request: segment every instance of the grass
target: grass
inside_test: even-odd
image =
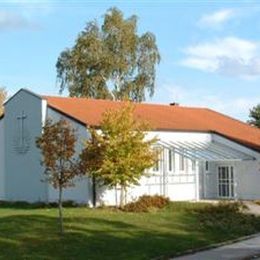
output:
[[[198,203],[171,203],[168,207],[162,210],[146,213],[128,213],[110,209],[64,208],[65,220],[65,235],[61,238],[58,232],[57,210],[53,208],[34,208],[10,205],[0,205],[0,259],[149,259],[163,255],[173,255],[186,250],[200,247],[260,231],[260,219],[249,216],[245,216],[240,213],[218,213],[214,210],[211,217],[211,211],[206,204]],[[204,209],[207,214],[202,214]]]

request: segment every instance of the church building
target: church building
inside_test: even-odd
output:
[[[135,116],[151,123],[152,130],[147,134],[147,138],[157,136],[158,140],[157,146],[162,148],[156,164],[152,169],[147,170],[148,176],[140,179],[140,185],[129,188],[127,201],[133,200],[144,194],[152,195],[157,194],[166,196],[173,200],[234,199],[251,200],[260,198],[260,130],[247,124],[215,111],[205,108],[186,107],[176,104],[164,105],[139,103],[135,105]],[[5,103],[5,111],[0,121],[0,200],[13,201],[43,202],[57,201],[58,193],[47,183],[42,181],[44,169],[41,163],[41,153],[35,144],[35,138],[41,135],[43,126],[47,118],[54,120],[67,119],[77,131],[78,139],[76,153],[79,153],[82,148],[84,139],[89,138],[86,126],[94,126],[98,128],[103,114],[108,109],[118,109],[124,103],[119,101],[99,100],[83,98],[76,98],[45,96],[39,95],[22,88]],[[75,179],[75,186],[65,190],[64,200],[71,200],[81,203],[92,204],[92,183],[88,177]],[[119,197],[119,191],[100,186],[98,193],[98,200],[100,204],[115,205]]]

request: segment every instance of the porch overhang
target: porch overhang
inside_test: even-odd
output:
[[[184,156],[192,160],[207,161],[242,161],[255,160],[256,158],[246,153],[239,151],[224,144],[214,141],[207,141],[202,142],[198,141],[165,141],[159,140],[158,143],[159,146],[172,150],[176,153]]]

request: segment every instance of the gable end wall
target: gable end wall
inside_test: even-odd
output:
[[[38,97],[25,90],[22,90],[6,103],[5,110],[6,111],[5,116],[5,164],[6,166],[5,177],[6,199],[12,201],[27,201],[31,202],[36,201],[45,201],[47,197],[47,185],[41,181],[43,176],[42,175],[43,170],[40,164],[41,156],[40,152],[35,145],[35,138],[41,134],[42,128],[42,100]],[[29,146],[28,151],[24,153],[18,152],[19,148],[21,148],[20,141],[21,143],[21,121],[16,118],[21,115],[23,110],[27,118],[24,121],[24,135],[26,139],[26,142]]]

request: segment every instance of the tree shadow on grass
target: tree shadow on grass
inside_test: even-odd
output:
[[[147,229],[121,221],[112,220],[108,220],[104,217],[100,218],[92,217],[67,217],[65,221],[66,234],[62,237],[58,234],[58,223],[55,217],[37,214],[27,215],[17,215],[0,218],[0,259],[102,259],[149,259],[163,254],[167,254],[203,245],[208,238],[194,230],[189,230],[188,226],[180,232],[171,232],[171,227],[166,231],[161,231],[155,227],[152,229]]]

